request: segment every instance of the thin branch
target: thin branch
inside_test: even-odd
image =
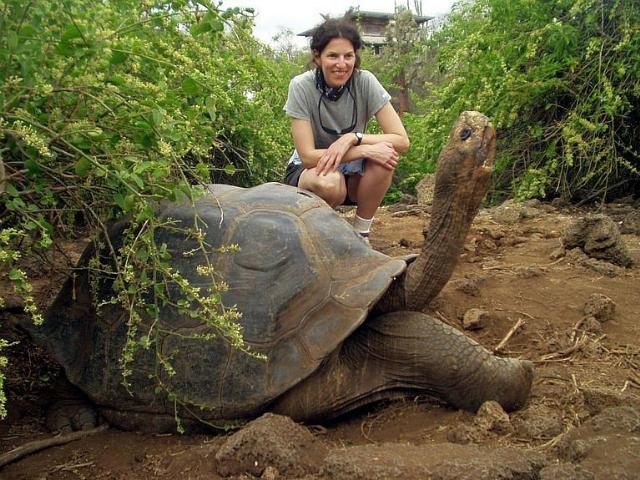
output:
[[[89,430],[83,430],[56,436],[46,439],[29,442],[4,454],[0,455],[0,469],[8,464],[16,461],[36,452],[52,447],[66,444],[84,437],[105,431],[109,428],[108,424],[104,424],[96,428]]]

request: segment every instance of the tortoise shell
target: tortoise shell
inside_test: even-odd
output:
[[[169,306],[162,309],[154,328],[160,335],[157,349],[139,350],[134,357],[129,391],[124,391],[120,361],[127,331],[128,314],[117,305],[108,304],[97,314],[94,305],[113,296],[112,285],[96,287],[88,269],[84,268],[75,281],[68,280],[48,314],[42,333],[70,379],[101,407],[150,414],[174,414],[175,403],[156,391],[149,377],[155,373],[182,404],[198,407],[198,416],[211,419],[235,419],[256,415],[271,401],[310,375],[330,352],[334,351],[365,319],[370,309],[386,290],[394,278],[407,268],[404,260],[394,259],[375,251],[365,244],[349,224],[338,216],[324,201],[304,190],[276,183],[270,183],[247,189],[222,185],[209,186],[210,193],[196,201],[195,210],[189,205],[165,204],[158,210],[158,216],[187,228],[193,226],[194,212],[205,227],[205,243],[213,249],[225,245],[238,244],[238,253],[212,253],[213,265],[229,287],[222,295],[223,305],[238,307],[245,342],[252,351],[266,355],[266,360],[257,358],[232,347],[221,335],[205,341],[194,334],[211,333],[211,328]],[[173,267],[194,285],[206,288],[207,277],[196,273],[197,266],[203,263],[203,255],[186,255],[199,245],[180,230],[164,228],[157,231],[156,242],[167,245]],[[110,237],[116,249],[127,223],[119,221],[110,228]],[[175,373],[171,376],[157,366],[158,355],[170,360]],[[86,267],[94,251],[89,247],[81,259],[80,267]],[[153,324],[152,319],[144,319],[138,331],[143,332]]]

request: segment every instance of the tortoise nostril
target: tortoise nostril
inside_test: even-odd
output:
[[[460,132],[460,136],[461,140],[465,140],[469,138],[471,136],[472,132],[472,131],[470,128],[466,127]]]

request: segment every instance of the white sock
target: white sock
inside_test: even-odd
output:
[[[361,234],[368,234],[370,230],[371,225],[373,221],[373,218],[369,219],[364,219],[355,214],[354,225],[355,230]]]

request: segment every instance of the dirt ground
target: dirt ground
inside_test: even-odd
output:
[[[1,468],[1,479],[174,479],[258,478],[355,479],[401,478],[408,479],[636,479],[640,477],[640,242],[638,231],[638,202],[629,201],[606,205],[605,211],[625,233],[621,236],[634,265],[627,269],[602,260],[590,259],[578,250],[561,251],[562,239],[569,227],[589,210],[532,203],[526,206],[507,205],[479,212],[452,279],[426,312],[464,331],[489,349],[499,348],[499,354],[529,359],[535,363],[535,376],[531,399],[524,409],[507,415],[493,404],[486,404],[477,415],[457,411],[428,398],[418,397],[372,406],[332,424],[301,426],[283,417],[266,415],[236,432],[205,435],[153,435],[110,429],[64,445],[46,449]],[[24,337],[7,332],[20,342],[7,350],[11,363],[7,371],[8,416],[0,425],[0,453],[29,442],[54,436],[46,427],[43,412],[51,396],[60,369]],[[393,256],[417,252],[422,242],[422,229],[429,212],[412,205],[385,206],[376,217],[371,242],[374,248]],[[45,269],[36,287],[43,303],[51,299],[60,283],[60,277]],[[3,324],[15,311],[4,310]]]

